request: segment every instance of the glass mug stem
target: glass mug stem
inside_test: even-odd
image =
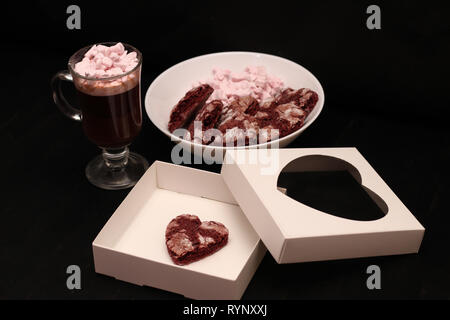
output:
[[[123,169],[127,164],[128,163],[129,151],[128,147],[124,146],[126,147],[118,148],[103,148],[102,155],[104,161],[107,167],[114,171],[118,171]]]

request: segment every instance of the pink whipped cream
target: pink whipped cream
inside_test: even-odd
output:
[[[249,66],[239,73],[234,73],[227,69],[215,68],[212,71],[213,76],[205,82],[215,89],[208,101],[217,99],[222,101],[224,105],[227,105],[238,96],[246,96],[250,95],[256,99],[261,103],[271,99],[279,93],[283,88],[283,83],[279,78],[270,75],[266,73],[265,67],[261,66]]]
[[[133,52],[128,53],[120,42],[115,45],[110,47],[103,45],[94,45],[86,52],[82,61],[75,64],[75,71],[84,76],[98,78],[105,78],[120,75],[132,70],[138,64],[137,53]]]
[[[77,89],[89,95],[100,96],[116,95],[130,90],[139,84],[140,74],[140,67],[129,74],[117,78],[107,79],[110,77],[119,76],[132,70],[139,64],[136,51],[128,53],[120,42],[113,46],[95,45],[88,50],[81,61],[75,64],[74,68],[77,73],[94,79],[89,80],[78,77],[74,77],[74,82]]]

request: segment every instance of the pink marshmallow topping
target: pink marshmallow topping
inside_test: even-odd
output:
[[[120,42],[115,45],[110,47],[103,45],[94,45],[86,52],[82,61],[75,64],[75,70],[78,74],[89,77],[98,78],[104,78],[121,75],[122,74],[132,70],[138,64],[137,53],[133,52],[128,53]]]

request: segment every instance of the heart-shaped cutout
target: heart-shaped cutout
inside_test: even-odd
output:
[[[352,165],[346,161],[334,157],[319,155],[311,155],[295,159],[285,166],[278,177],[277,186],[287,190],[286,195],[295,200],[303,204],[328,214],[343,218],[360,221],[370,221],[379,219],[385,216],[388,211],[388,207],[384,201],[375,193],[362,185],[362,180],[359,171]]]
[[[165,235],[168,252],[174,263],[178,265],[185,265],[201,259],[214,253],[227,244],[229,232],[227,228],[221,223],[213,221],[201,221],[197,216],[188,214],[182,214],[171,220],[166,229]]]

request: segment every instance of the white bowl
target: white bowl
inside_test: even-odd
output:
[[[324,94],[322,86],[312,73],[298,64],[286,59],[273,55],[251,52],[222,52],[200,56],[186,60],[171,67],[159,75],[152,83],[148,89],[145,98],[145,109],[152,123],[175,142],[180,142],[183,149],[196,153],[201,152],[203,156],[206,149],[210,153],[219,150],[224,154],[224,150],[239,148],[260,148],[283,147],[289,144],[313,123],[322,110],[324,103]],[[283,81],[285,86],[297,89],[305,87],[317,92],[319,99],[315,107],[301,128],[294,132],[277,140],[250,146],[238,147],[206,146],[182,139],[170,133],[167,127],[171,110],[192,86],[199,81],[203,81],[211,77],[213,68],[217,67],[228,69],[234,72],[242,72],[246,66],[264,66],[268,74],[279,77]]]

